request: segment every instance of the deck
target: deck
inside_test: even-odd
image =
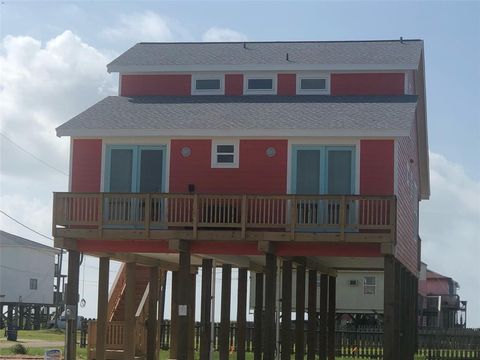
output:
[[[149,193],[54,193],[53,216],[53,235],[57,238],[70,238],[96,240],[149,239],[162,239],[242,241],[307,241],[381,243],[395,244],[396,227],[396,196],[330,195],[227,195],[205,194]]]

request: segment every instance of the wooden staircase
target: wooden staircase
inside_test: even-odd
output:
[[[124,358],[123,351],[124,335],[126,272],[126,268],[125,263],[122,263],[109,295],[107,319],[106,350],[106,358],[110,360],[119,360]],[[136,320],[135,339],[135,359],[140,360],[145,359],[146,349],[146,321],[148,317],[149,275],[150,268],[145,266],[137,265],[136,270],[135,303],[136,312],[135,315]],[[96,348],[96,321],[90,321],[88,332],[88,359],[92,360],[96,358],[95,354]],[[162,278],[162,271],[159,277],[160,283]]]

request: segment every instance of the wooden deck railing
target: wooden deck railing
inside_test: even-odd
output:
[[[330,195],[223,195],[201,194],[149,193],[54,193],[53,232],[55,236],[61,236],[75,229],[88,229],[87,233],[90,237],[96,233],[100,236],[103,231],[132,229],[145,232],[176,229],[191,230],[192,238],[196,239],[199,230],[230,230],[240,231],[244,239],[246,231],[277,231],[294,233],[299,232],[335,232],[339,233],[368,231],[394,234],[396,221],[396,200],[394,196]]]

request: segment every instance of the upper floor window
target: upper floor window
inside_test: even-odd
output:
[[[245,75],[244,90],[244,94],[276,94],[276,77],[272,75]]]
[[[297,75],[297,94],[329,94],[329,79],[327,75],[311,74],[313,75]]]
[[[38,280],[33,278],[31,279],[30,280],[30,290],[37,290],[38,286]]]
[[[192,78],[192,95],[220,95],[224,94],[224,85],[223,76],[217,75],[193,75]]]
[[[239,166],[238,159],[238,148],[239,146],[238,141],[212,141],[212,167],[217,168],[226,167],[231,168],[235,168]]]

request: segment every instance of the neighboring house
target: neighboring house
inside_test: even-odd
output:
[[[33,317],[40,316],[39,312],[47,312],[50,306],[54,305],[54,293],[55,257],[59,254],[59,250],[0,230],[0,306],[3,314],[5,313],[4,321],[9,322],[13,319],[23,325],[23,320],[27,321],[30,317],[25,313],[30,312]]]
[[[123,348],[127,358],[146,350],[149,359],[154,357],[155,321],[148,321],[149,335],[149,350],[134,348],[135,310],[139,304],[132,299],[137,291],[135,277],[139,264],[173,270],[173,312],[175,348],[169,356],[184,360],[193,355],[193,336],[186,336],[193,313],[191,268],[202,267],[202,330],[210,327],[211,280],[212,266],[222,266],[222,297],[214,302],[222,308],[222,325],[219,338],[220,358],[228,356],[231,266],[239,267],[239,341],[241,345],[248,269],[256,274],[255,323],[265,336],[256,335],[256,350],[269,360],[279,351],[290,356],[292,344],[289,334],[283,333],[275,343],[280,320],[274,314],[281,312],[282,326],[290,327],[291,295],[296,294],[296,312],[309,312],[308,342],[313,340],[316,325],[320,334],[320,359],[333,356],[336,278],[341,270],[385,271],[385,330],[387,340],[384,353],[388,359],[413,359],[417,275],[419,270],[418,203],[430,197],[429,183],[423,41],[402,39],[395,41],[195,43],[138,43],[107,66],[107,70],[119,74],[119,96],[109,96],[57,128],[57,135],[71,137],[71,167],[69,192],[54,195],[53,231],[57,245],[69,250],[69,288],[77,287],[79,252],[100,256],[98,342],[91,350],[104,353],[107,312],[108,258],[127,261],[114,303],[121,303],[125,332]],[[202,332],[202,360],[209,354],[209,335]],[[303,324],[299,324],[294,348],[303,349]],[[295,270],[296,286],[292,292],[292,266]],[[320,324],[316,323],[316,302],[319,306]],[[309,290],[304,309],[305,287]],[[75,297],[66,301],[75,307]],[[400,327],[409,335],[400,337]],[[157,271],[150,272],[155,284]],[[264,317],[259,310],[265,302]]]
[[[459,327],[466,327],[467,305],[467,301],[461,301],[457,291],[460,287],[457,281],[451,278],[427,269],[425,278],[420,277],[419,282],[419,292],[423,306],[420,323],[425,326],[446,328]]]

